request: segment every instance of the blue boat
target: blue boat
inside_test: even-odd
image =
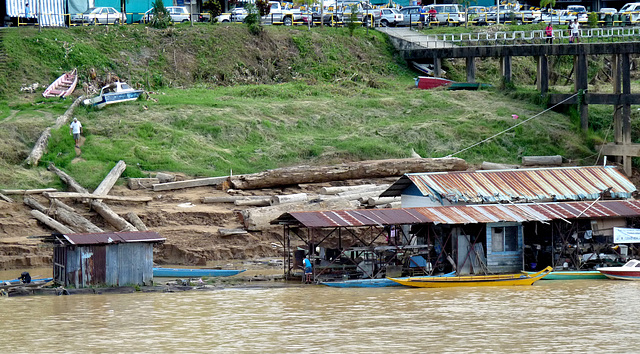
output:
[[[153,267],[153,277],[188,277],[192,278],[201,277],[221,277],[232,276],[240,273],[246,270],[236,270],[214,269],[203,269],[169,268]]]
[[[319,284],[326,285],[332,287],[346,288],[365,287],[370,287],[375,288],[380,287],[403,286],[398,283],[386,278],[380,279],[357,279],[341,281],[331,282],[322,282]],[[455,271],[450,273],[440,275],[437,277],[450,277],[455,275]],[[404,277],[402,278],[395,278],[398,279],[407,279],[410,277]]]
[[[0,285],[19,284],[23,281],[19,278],[15,278],[17,279],[5,280],[0,280]],[[50,277],[48,278],[35,278],[31,279],[31,283],[36,282],[40,283],[45,282],[43,283],[49,282],[53,280],[54,279]]]
[[[98,108],[102,108],[106,105],[116,103],[136,100],[144,90],[137,90],[132,88],[127,84],[123,82],[115,82],[105,86],[101,90],[100,95],[83,101],[83,104],[87,106],[93,106]]]

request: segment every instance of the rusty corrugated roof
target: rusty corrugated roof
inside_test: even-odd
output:
[[[137,231],[135,232],[115,232],[93,233],[86,233],[66,234],[62,235],[70,244],[81,245],[108,244],[115,243],[149,242],[161,242],[166,241],[157,232],[149,231]]]
[[[636,217],[640,217],[640,201],[632,200],[618,201],[581,202],[500,204],[469,205],[392,209],[368,209],[296,212],[286,213],[271,222],[271,224],[279,224],[300,225],[308,228],[374,226],[433,223],[438,224],[472,224],[498,222],[550,221],[558,219]]]
[[[470,172],[413,173],[404,175],[384,192],[380,196],[399,196],[405,188],[413,184],[419,189],[423,196],[429,197],[435,200],[447,200],[452,203],[489,203],[512,202],[528,202],[540,200],[566,201],[571,200],[596,200],[604,190],[610,189],[611,197],[615,199],[629,199],[636,190],[632,182],[613,166],[591,166],[589,167],[569,167],[502,170],[486,170]]]

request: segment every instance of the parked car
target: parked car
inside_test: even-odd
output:
[[[436,21],[440,24],[459,25],[464,24],[466,20],[464,11],[462,11],[459,5],[453,4],[438,4],[426,6],[425,10],[428,12],[432,8],[436,10]]]
[[[126,22],[126,18],[124,14],[121,13],[112,7],[98,7],[96,8],[91,8],[81,14],[72,15],[70,21],[73,23],[104,24],[118,24]]]
[[[608,15],[606,14],[612,15],[617,14],[618,10],[617,10],[614,8],[601,8],[599,12],[602,15]]]
[[[391,26],[396,26],[403,21],[403,16],[397,9],[393,8],[384,8],[379,11],[381,11],[380,26],[386,27]]]
[[[404,16],[401,22],[396,25],[398,26],[417,26],[420,21],[420,15],[422,10],[422,6],[405,6],[399,11]]]
[[[218,16],[215,17],[215,20],[220,23],[237,22],[243,22],[246,17],[247,17],[248,13],[247,9],[241,8],[234,8],[228,13],[223,13]]]
[[[467,9],[467,19],[470,23],[478,25],[486,24],[486,16],[488,12],[487,8],[483,6],[472,6]]]
[[[632,23],[636,22],[640,20],[640,3],[637,2],[633,3],[628,3],[623,6],[617,13],[621,16],[625,22]]]
[[[329,12],[324,12],[323,14],[323,22],[322,20],[324,26],[333,26],[337,24],[342,22],[342,17],[341,13]],[[312,21],[311,26],[320,25],[321,18],[321,13],[317,11],[307,12],[302,14],[302,21],[304,25],[309,25],[309,21]]]
[[[166,8],[169,13],[172,22],[180,23],[183,22],[189,22],[191,17],[190,18],[190,13],[187,7],[170,6],[166,7]],[[152,9],[147,10],[142,17],[139,22],[142,23],[146,23],[150,22],[153,17],[153,7]]]

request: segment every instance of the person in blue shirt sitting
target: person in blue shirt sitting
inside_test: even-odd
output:
[[[312,264],[308,257],[309,256],[306,256],[303,261],[304,263],[304,269],[305,279],[305,283],[310,284],[312,281],[312,275],[313,271]]]

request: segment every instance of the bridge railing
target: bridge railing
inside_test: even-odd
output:
[[[438,34],[429,34],[418,36],[414,36],[412,41],[416,44],[429,48],[438,48],[450,46],[475,46],[486,45],[490,46],[503,45],[526,44],[542,44],[547,43],[556,44],[569,43],[571,36],[569,31],[565,29],[555,29],[553,33],[552,41],[548,41],[545,30],[517,31],[500,31],[491,33],[485,32],[472,33]],[[640,27],[612,27],[608,28],[590,28],[580,29],[580,42],[592,43],[599,42],[613,42],[636,41],[640,40]]]

